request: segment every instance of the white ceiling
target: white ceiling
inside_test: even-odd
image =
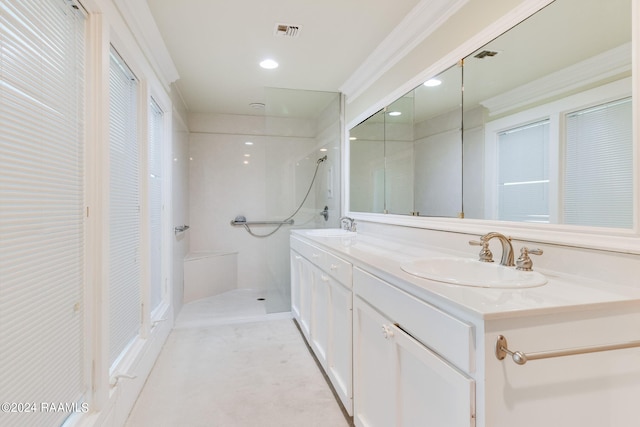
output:
[[[337,92],[340,87],[369,55],[420,1],[416,0],[391,1],[385,0],[146,0],[180,76],[177,86],[190,112],[257,115],[265,113],[248,106],[252,103],[270,103],[272,99],[265,88],[281,88],[312,91]],[[273,35],[276,24],[295,25],[301,27],[298,37],[292,38]],[[262,70],[257,63],[266,58],[273,58],[281,65],[275,70]]]

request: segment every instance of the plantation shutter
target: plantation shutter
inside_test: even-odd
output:
[[[137,93],[138,83],[135,77],[113,47],[110,56],[110,74],[109,78],[110,110],[109,124],[110,156],[109,239],[109,359],[112,370],[128,347],[139,334],[141,323],[140,268],[140,230],[141,226],[140,201],[139,153],[137,127]]]
[[[163,294],[162,281],[162,213],[163,207],[162,190],[163,186],[162,149],[164,135],[163,131],[164,127],[163,112],[152,98],[149,107],[149,194],[150,216],[150,281],[151,311],[157,308],[162,301]]]
[[[85,17],[79,6],[68,0],[3,0],[0,4],[0,344],[0,394],[2,402],[33,403],[38,406],[30,413],[0,412],[0,426],[21,426],[60,425],[71,413],[42,411],[41,402],[80,403],[85,392],[83,327],[84,245],[84,81]]]
[[[631,97],[568,114],[566,118],[566,167],[564,179],[564,222],[568,224],[608,227],[633,228],[633,122]]]

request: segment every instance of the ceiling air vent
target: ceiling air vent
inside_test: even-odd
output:
[[[476,58],[482,59],[486,57],[491,57],[495,56],[500,52],[494,51],[484,50],[479,53],[473,56]]]
[[[301,26],[284,24],[275,24],[274,35],[280,37],[285,37],[294,38],[298,37],[301,30]]]

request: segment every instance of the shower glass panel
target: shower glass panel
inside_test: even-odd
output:
[[[267,145],[264,158],[265,184],[265,219],[286,219],[300,207],[294,218],[294,226],[285,226],[268,238],[256,239],[264,260],[256,264],[265,269],[265,274],[261,275],[265,281],[267,314],[290,311],[290,290],[289,233],[292,228],[338,228],[341,195],[340,178],[342,127],[340,113],[341,106],[339,93],[271,88],[265,88],[265,122]],[[327,221],[320,213],[326,206],[328,213]],[[318,160],[325,156],[326,160],[318,164]]]

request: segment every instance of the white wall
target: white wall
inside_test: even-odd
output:
[[[251,116],[190,115],[189,220],[191,227],[191,251],[201,251],[205,250],[238,252],[238,288],[267,290],[267,280],[272,277],[266,255],[273,248],[279,248],[283,237],[287,243],[289,226],[284,227],[269,238],[256,238],[248,234],[243,227],[234,227],[229,224],[237,215],[243,215],[250,221],[276,220],[285,218],[293,212],[297,204],[303,196],[311,176],[301,177],[296,170],[299,164],[305,165],[305,158],[314,148],[316,144],[312,128],[305,122],[283,121],[281,133],[293,126],[299,136],[276,136],[264,135],[265,119]],[[267,234],[274,228],[257,226],[252,228],[256,234]],[[296,216],[296,222],[304,222],[303,216]],[[273,125],[270,132],[278,132]]]
[[[340,140],[341,128],[339,99],[336,94],[335,102],[330,103],[315,119],[288,119],[258,116],[244,116],[194,113],[189,116],[189,198],[190,248],[191,252],[204,251],[237,252],[237,288],[262,290],[267,301],[267,310],[271,312],[290,310],[288,246],[290,226],[286,225],[272,235],[262,238],[253,237],[242,226],[231,226],[230,221],[241,214],[249,221],[272,221],[287,219],[301,204],[311,184],[318,159],[327,154],[327,161],[320,163],[314,185],[306,201],[294,218],[296,228],[336,227],[340,216],[341,184]],[[275,230],[274,226],[250,226],[256,235],[265,235]],[[330,213],[330,221],[325,222],[319,213],[327,205]]]
[[[173,227],[189,224],[189,134],[186,122],[187,118],[187,113],[177,91],[172,87],[173,115],[173,131],[171,144],[172,184],[172,203]],[[173,250],[172,254],[173,274],[173,292],[172,297],[174,317],[178,315],[183,305],[184,287],[184,257],[190,252],[190,243],[191,229],[183,233],[173,233]]]

